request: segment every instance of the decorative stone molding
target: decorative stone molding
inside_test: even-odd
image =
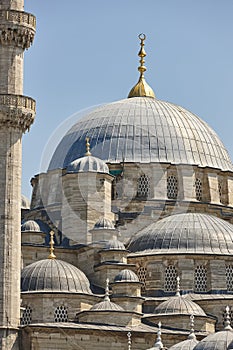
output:
[[[0,94],[0,126],[3,125],[8,127],[12,127],[20,129],[24,132],[29,129],[34,120],[35,114],[35,109],[36,105],[35,100],[29,97],[18,95],[6,95]]]
[[[32,14],[27,13],[18,11],[10,10],[0,10],[0,44],[5,45],[13,44],[20,47],[24,49],[28,49],[31,45],[33,41],[35,33],[36,19]]]

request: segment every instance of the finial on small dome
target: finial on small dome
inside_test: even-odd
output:
[[[161,337],[162,332],[161,331],[161,325],[162,325],[160,321],[158,324],[157,338],[156,341],[154,345],[154,348],[163,349],[163,345]]]
[[[146,39],[146,35],[142,33],[138,36],[140,40],[140,45],[141,47],[139,52],[138,55],[140,58],[140,65],[138,68],[139,73],[140,71],[140,76],[138,82],[131,90],[128,96],[128,98],[135,97],[148,97],[155,98],[155,95],[152,89],[147,83],[145,80],[144,75],[145,70],[146,72],[146,67],[144,66],[146,53],[144,47],[144,42]]]
[[[90,146],[89,139],[90,141],[89,137],[86,137],[85,141],[86,139],[86,151],[85,156],[90,156],[91,154],[90,150]]]
[[[176,296],[180,296],[180,278],[181,277],[177,276],[177,281],[176,292]]]
[[[110,301],[109,294],[109,280],[107,277],[106,282],[105,295],[104,300],[106,301]]]
[[[48,257],[48,259],[56,259],[56,255],[54,253],[54,242],[53,235],[54,237],[54,233],[51,229],[50,234],[50,253]]]
[[[131,332],[129,332],[127,333],[128,343],[128,350],[131,350]]]
[[[195,339],[196,337],[194,331],[194,315],[191,315],[190,318],[190,333],[188,337],[188,339]]]
[[[229,306],[226,306],[225,313],[226,311],[225,325],[224,329],[227,330],[232,330],[232,328],[230,324],[231,323],[230,320],[230,310]]]

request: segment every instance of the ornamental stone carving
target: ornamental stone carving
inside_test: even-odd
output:
[[[0,43],[3,45],[8,45],[12,44],[21,47],[22,49],[26,49],[30,47],[33,41],[35,33],[36,20],[34,16],[31,14],[23,12],[10,10],[0,10]]]
[[[35,101],[31,98],[25,96],[13,95],[0,95],[0,125],[3,125],[7,127],[12,127],[20,129],[23,132],[29,130],[31,124],[33,123],[35,115],[35,109],[36,105]]]

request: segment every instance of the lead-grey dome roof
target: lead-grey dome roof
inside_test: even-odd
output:
[[[128,269],[125,269],[120,272],[120,273],[115,276],[114,281],[115,282],[139,282],[139,278],[138,277],[133,271]]]
[[[230,349],[229,345],[233,340],[233,331],[231,330],[223,330],[209,335],[200,341],[194,348],[194,350],[225,350]]]
[[[104,300],[100,302],[91,307],[90,311],[124,311],[124,309],[120,306],[115,303],[114,303],[109,300]]]
[[[143,252],[143,254],[189,253],[202,254],[233,254],[233,225],[217,217],[205,214],[197,213],[183,213],[169,216],[151,224],[133,237],[129,243],[128,250],[135,253]]]
[[[193,339],[188,339],[178,343],[169,348],[168,350],[193,350],[196,345],[198,344],[198,340],[195,338],[191,338]]]
[[[79,293],[92,294],[90,287],[90,283],[84,273],[76,267],[64,261],[59,260],[55,259],[45,259],[33,263],[27,266],[22,270],[21,277],[21,291],[24,292],[32,291],[55,292],[75,292]]]
[[[74,160],[67,166],[66,171],[68,173],[88,172],[92,172],[109,173],[109,169],[105,162],[102,160],[96,157],[90,156],[85,156]]]
[[[179,106],[174,104],[147,97],[134,97],[129,99],[125,99],[101,106],[96,109],[78,121],[67,133],[63,138],[57,148],[52,158],[49,166],[49,170],[65,167],[76,159],[82,157],[85,152],[85,138],[89,136],[92,155],[110,163],[126,161],[124,162],[161,162],[177,164],[190,164],[218,168],[222,170],[233,170],[232,164],[226,149],[217,135],[207,124],[194,114]]]
[[[180,314],[184,315],[205,316],[206,316],[205,312],[204,311],[199,305],[192,301],[187,299],[182,296],[178,295],[180,296],[174,296],[163,302],[156,307],[154,311],[154,314],[159,315],[180,315]]]

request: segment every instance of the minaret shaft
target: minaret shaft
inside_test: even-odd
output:
[[[23,133],[28,130],[34,119],[35,111],[35,101],[29,97],[23,96],[23,60],[24,50],[30,47],[34,37],[35,29],[35,18],[33,15],[23,12],[23,0],[2,0],[0,6],[0,243],[0,350],[19,350],[18,330],[20,321],[20,273],[21,251],[21,232],[20,228],[21,214],[21,183],[22,149],[21,141]]]

